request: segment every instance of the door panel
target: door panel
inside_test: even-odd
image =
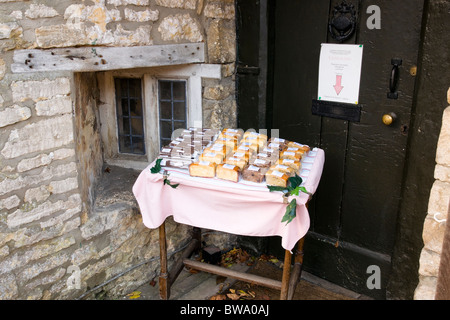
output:
[[[320,44],[326,42],[335,43],[327,29],[331,10],[343,1],[327,0],[308,1],[292,0],[273,0],[274,19],[269,27],[274,32],[273,51],[273,102],[272,106],[273,118],[272,128],[279,129],[281,137],[324,148],[326,159],[321,182],[310,206],[311,226],[305,244],[305,268],[311,272],[357,291],[379,298],[383,298],[390,271],[390,258],[393,249],[410,120],[413,101],[415,78],[408,70],[417,63],[424,0],[410,0],[407,5],[401,0],[346,1],[355,5],[358,18],[357,31],[345,44],[364,44],[359,101],[362,108],[360,123],[312,115],[311,104],[317,95],[317,88]],[[392,67],[391,58],[402,58],[402,64],[399,68],[398,99],[388,99],[389,83]],[[380,266],[382,289],[370,290],[366,287],[367,269],[371,265]],[[369,5],[379,6],[381,13],[381,29],[369,30],[365,24],[370,15],[365,12]],[[388,127],[382,123],[382,115],[393,111],[397,116],[393,124]]]
[[[382,28],[376,31],[367,29],[365,19],[360,20],[358,39],[359,43],[364,44],[364,52],[360,92],[364,112],[360,123],[350,123],[345,169],[345,179],[342,206],[342,239],[377,252],[391,254],[394,240],[408,135],[413,97],[415,77],[410,75],[409,68],[417,64],[420,34],[421,16],[423,1],[410,1],[407,6],[403,1],[369,1],[362,1],[362,7],[365,8],[370,5],[379,5],[382,15]],[[387,98],[392,58],[401,58],[400,77],[398,86],[399,96],[397,100]],[[383,114],[393,112],[398,116],[391,126],[384,125],[381,121]]]

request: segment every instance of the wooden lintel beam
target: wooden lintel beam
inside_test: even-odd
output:
[[[185,43],[183,44],[176,44],[145,46],[127,47],[85,47],[42,49],[18,50],[14,52],[13,61],[11,67],[12,73],[57,71],[87,72],[88,71],[101,71],[147,67],[175,65],[205,62],[204,43]]]

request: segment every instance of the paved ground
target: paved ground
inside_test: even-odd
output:
[[[170,300],[199,300],[222,299],[229,299],[233,297],[232,293],[239,295],[242,299],[257,300],[279,300],[279,291],[234,280],[203,272],[193,272],[184,268],[172,286],[171,291]],[[370,298],[340,287],[329,282],[314,276],[304,271],[300,282],[294,296],[294,300],[365,300]],[[275,279],[281,278],[281,267],[269,261],[259,261],[250,267],[245,263],[237,263],[233,264],[232,268],[239,271],[243,271],[265,276],[269,276]],[[156,283],[146,284],[123,296],[122,299],[151,300],[160,300],[158,283],[156,278]]]

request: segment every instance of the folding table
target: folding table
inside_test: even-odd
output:
[[[185,265],[197,270],[226,276],[280,290],[280,300],[292,298],[297,283],[300,278],[303,259],[303,250],[304,236],[308,231],[310,223],[307,203],[318,187],[325,159],[324,150],[314,147],[302,161],[302,168],[300,174],[303,180],[302,184],[308,192],[285,198],[281,192],[270,192],[265,183],[255,183],[243,180],[236,183],[215,178],[207,178],[191,177],[186,169],[168,168],[162,173],[151,173],[150,168],[154,167],[154,162],[141,172],[133,187],[133,192],[139,205],[144,225],[152,229],[159,228],[160,260],[161,270],[159,280],[161,299],[170,298],[170,287]],[[188,259],[193,251],[201,247],[201,228],[248,236],[280,236],[282,240],[281,244],[285,251],[282,281],[278,281],[263,277],[234,271],[221,267]],[[168,268],[165,224],[165,219],[172,215],[175,222],[193,226],[192,239],[179,258],[173,265],[169,272]],[[288,224],[281,221],[285,213],[287,204],[293,198],[297,200],[296,217]],[[172,184],[179,184],[177,189],[163,183],[166,176]],[[291,264],[294,252],[294,266],[291,273]]]

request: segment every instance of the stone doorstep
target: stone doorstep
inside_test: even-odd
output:
[[[171,288],[170,300],[208,300],[214,295],[227,292],[238,280],[231,278],[227,278],[218,285],[216,281],[217,275],[204,272],[191,273],[185,267],[173,284]],[[305,281],[313,285],[334,293],[339,294],[357,300],[372,300],[372,298],[355,292],[337,285],[313,275],[305,271],[302,271],[301,281]],[[141,293],[137,300],[160,300],[159,291],[158,277],[155,277],[154,287],[147,283],[135,289]],[[243,264],[234,264],[231,269],[242,272],[247,272],[253,267]],[[125,300],[131,299],[126,295],[120,299]]]
[[[216,282],[217,275],[204,272],[199,272],[193,273],[184,268],[183,269],[171,287],[171,291],[169,300],[207,300],[211,297],[230,288],[237,280],[231,278],[227,278],[222,282],[218,284]],[[135,300],[160,300],[159,290],[158,277],[153,280],[157,283],[153,286],[147,283],[133,290],[141,292],[140,297]],[[244,264],[234,264],[230,269],[242,272],[247,272],[251,267]],[[126,300],[131,299],[126,295],[121,298],[121,300]]]

